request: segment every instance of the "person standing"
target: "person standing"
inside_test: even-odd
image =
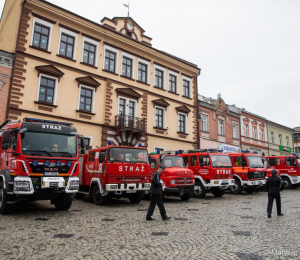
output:
[[[149,193],[152,194],[151,201],[148,210],[146,218],[147,221],[156,220],[152,218],[154,212],[155,207],[156,203],[159,208],[161,216],[163,220],[168,220],[172,218],[166,215],[166,212],[162,198],[162,188],[164,185],[160,180],[160,175],[163,171],[162,167],[161,169],[160,167],[153,175],[152,177],[150,190]]]
[[[277,215],[279,216],[283,216],[283,214],[281,212],[281,203],[280,192],[282,189],[282,182],[280,178],[276,176],[277,172],[277,171],[273,169],[271,172],[272,176],[267,179],[266,185],[266,189],[268,192],[268,199],[267,214],[270,219],[271,217],[273,204],[274,198],[276,201]]]

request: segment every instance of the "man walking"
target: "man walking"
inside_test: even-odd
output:
[[[268,202],[267,213],[269,218],[271,218],[271,216],[274,198],[276,201],[277,215],[279,216],[283,216],[283,214],[281,212],[281,203],[280,192],[282,189],[282,182],[280,178],[276,176],[277,172],[276,170],[272,170],[271,172],[272,176],[267,179],[266,185],[266,189],[268,192]]]
[[[159,208],[161,216],[163,220],[167,220],[171,219],[171,217],[167,217],[165,208],[163,203],[162,196],[162,186],[164,186],[164,185],[160,180],[160,175],[163,171],[162,167],[161,169],[160,167],[154,174],[151,181],[151,185],[149,193],[153,195],[152,196],[148,211],[146,218],[147,221],[156,220],[152,218],[153,212],[154,214],[155,205],[157,204]]]

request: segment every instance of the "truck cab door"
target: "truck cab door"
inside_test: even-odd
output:
[[[158,168],[158,163],[157,158],[151,158],[150,165],[150,172],[152,176]]]
[[[90,151],[88,155],[88,156],[85,167],[86,177],[86,183],[89,184],[90,184],[92,178],[93,178],[95,162],[94,163],[95,157],[95,151]]]
[[[199,163],[198,170],[198,174],[202,175],[204,178],[209,174],[209,170],[211,166],[210,161],[210,160],[209,156],[205,155],[201,156],[199,156]]]
[[[294,157],[287,157],[285,158],[286,172],[288,174],[297,174],[297,166],[296,161]]]
[[[190,156],[189,159],[189,169],[190,169],[195,173],[199,172],[198,171],[198,167],[199,169],[197,161],[197,156]]]

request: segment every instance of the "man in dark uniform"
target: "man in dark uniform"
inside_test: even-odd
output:
[[[154,214],[155,205],[157,204],[159,208],[161,216],[163,220],[167,220],[171,219],[171,217],[167,217],[165,208],[163,203],[162,196],[162,186],[164,186],[164,185],[160,180],[160,175],[163,171],[162,167],[161,169],[160,167],[154,174],[151,181],[151,185],[149,193],[153,195],[152,196],[148,211],[146,218],[146,220],[150,221],[151,220],[156,220],[152,218],[153,212]]]
[[[272,170],[271,172],[272,176],[267,179],[266,185],[266,189],[268,192],[268,202],[267,213],[269,218],[271,218],[271,216],[274,198],[276,201],[277,215],[279,216],[283,216],[283,214],[281,212],[281,204],[280,191],[282,190],[283,186],[282,182],[280,178],[276,176],[277,172],[276,170]]]

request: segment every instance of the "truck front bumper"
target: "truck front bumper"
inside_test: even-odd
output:
[[[262,186],[266,184],[266,180],[253,180],[251,181],[242,181],[242,185],[245,186]]]
[[[189,185],[187,186],[168,187],[165,187],[164,185],[163,191],[166,195],[175,196],[183,196],[185,194],[189,194],[193,195],[194,193],[194,185]]]
[[[125,191],[127,193],[135,193],[138,191],[149,191],[150,189],[151,184],[149,183],[126,183],[124,184],[106,184],[106,191],[113,192],[123,192]]]
[[[233,179],[213,179],[212,181],[211,179],[209,183],[205,183],[204,186],[207,190],[208,189],[215,187],[222,187],[222,189],[226,189],[230,186],[233,186],[235,182],[235,180]]]
[[[296,184],[300,183],[300,176],[290,176],[292,181],[292,184]]]

